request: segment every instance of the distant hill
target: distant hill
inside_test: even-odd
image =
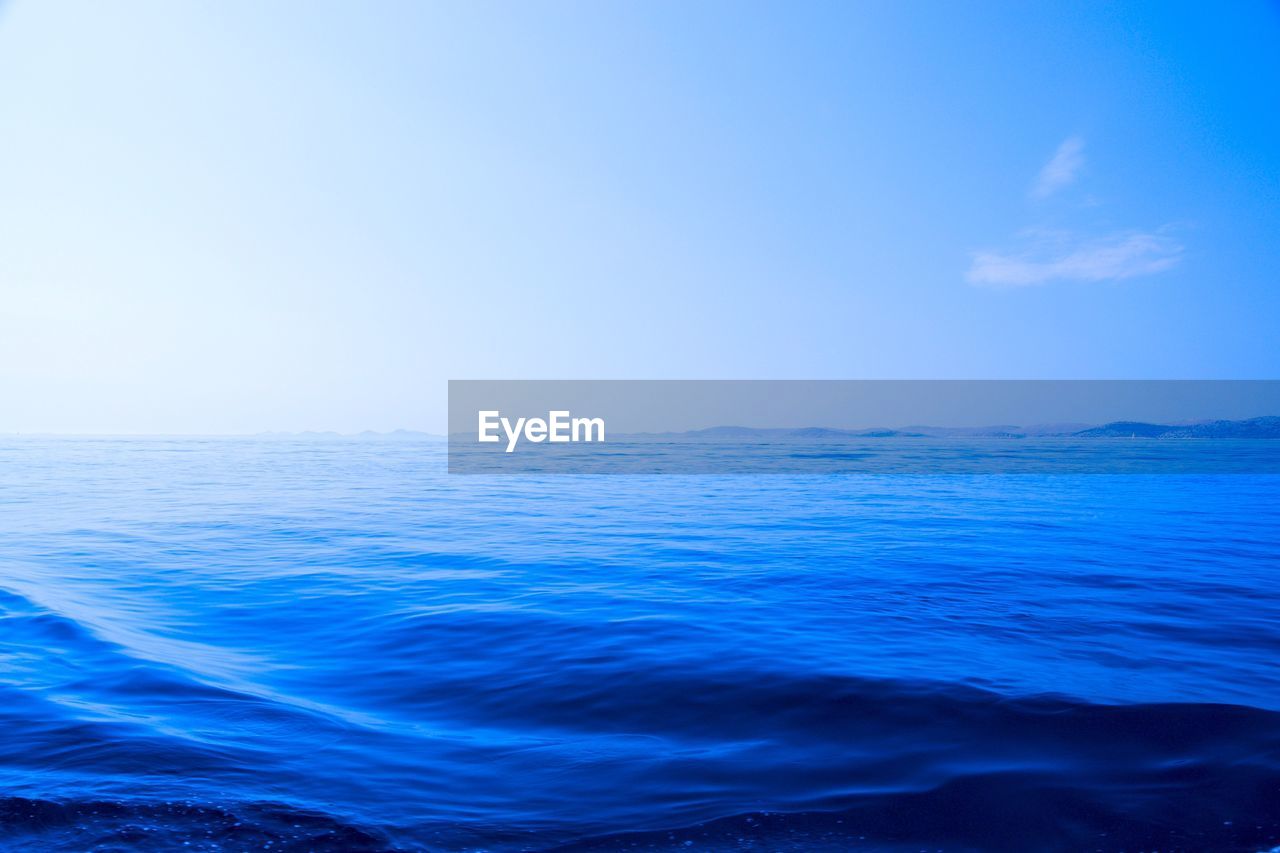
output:
[[[1266,416],[1238,421],[1220,420],[1188,425],[1166,425],[1137,422],[1116,422],[1076,432],[1073,436],[1086,438],[1103,437],[1138,437],[1167,439],[1184,438],[1227,439],[1280,439],[1280,417]]]
[[[1003,438],[1012,439],[1035,438],[1131,438],[1280,439],[1280,417],[1267,416],[1237,421],[1219,420],[1193,424],[1168,425],[1134,421],[1118,421],[1098,426],[1076,423],[1034,425],[1030,426],[1000,425],[981,427],[940,427],[915,425],[900,428],[838,429],[817,427],[801,428],[758,428],[734,426],[721,426],[677,434],[696,439],[717,440],[732,439],[785,441],[789,440],[826,441],[873,438]]]
[[[1130,421],[1118,421],[1101,426],[1089,428],[1072,433],[1072,437],[1090,438],[1113,437],[1127,437],[1158,438],[1175,428],[1171,426]]]
[[[793,439],[820,440],[826,439],[833,440],[852,438],[923,437],[923,433],[911,431],[877,428],[857,430],[825,428],[821,427],[791,428],[761,428],[730,426],[721,426],[679,433],[678,435],[709,439],[740,438],[788,440]]]

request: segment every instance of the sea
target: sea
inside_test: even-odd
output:
[[[867,473],[495,476],[449,475],[443,442],[305,438],[6,438],[0,439],[0,848],[7,850],[300,850],[330,851],[879,850],[1276,850],[1280,844],[1280,476],[1273,473]]]

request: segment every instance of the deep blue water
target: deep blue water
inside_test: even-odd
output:
[[[0,445],[0,836],[6,849],[633,849],[1264,850],[1280,843],[1280,480],[1276,475],[1033,475],[480,478],[446,475],[442,444],[339,441],[5,439]]]

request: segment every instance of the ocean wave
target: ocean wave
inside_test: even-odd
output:
[[[1164,768],[1150,767],[1131,775],[1113,776],[1090,784],[1066,781],[1054,773],[1007,773],[964,776],[927,791],[890,793],[863,797],[843,810],[815,812],[748,812],[680,828],[615,834],[578,840],[552,848],[557,853],[586,853],[590,851],[637,850],[900,851],[940,850],[957,851],[1061,851],[1196,850],[1249,853],[1272,850],[1280,840],[1280,787],[1276,773],[1245,767],[1199,764]]]
[[[196,802],[128,802],[105,800],[56,801],[9,797],[0,799],[0,824],[6,849],[42,851],[205,850],[347,851],[390,851],[396,848],[388,839],[366,829],[338,822],[325,815],[296,810],[276,804],[213,805]]]

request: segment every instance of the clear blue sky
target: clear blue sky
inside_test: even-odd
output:
[[[0,5],[0,432],[249,432],[271,429],[443,429],[446,378],[1278,378],[1280,361],[1280,7],[1273,3],[603,3],[31,2]]]

